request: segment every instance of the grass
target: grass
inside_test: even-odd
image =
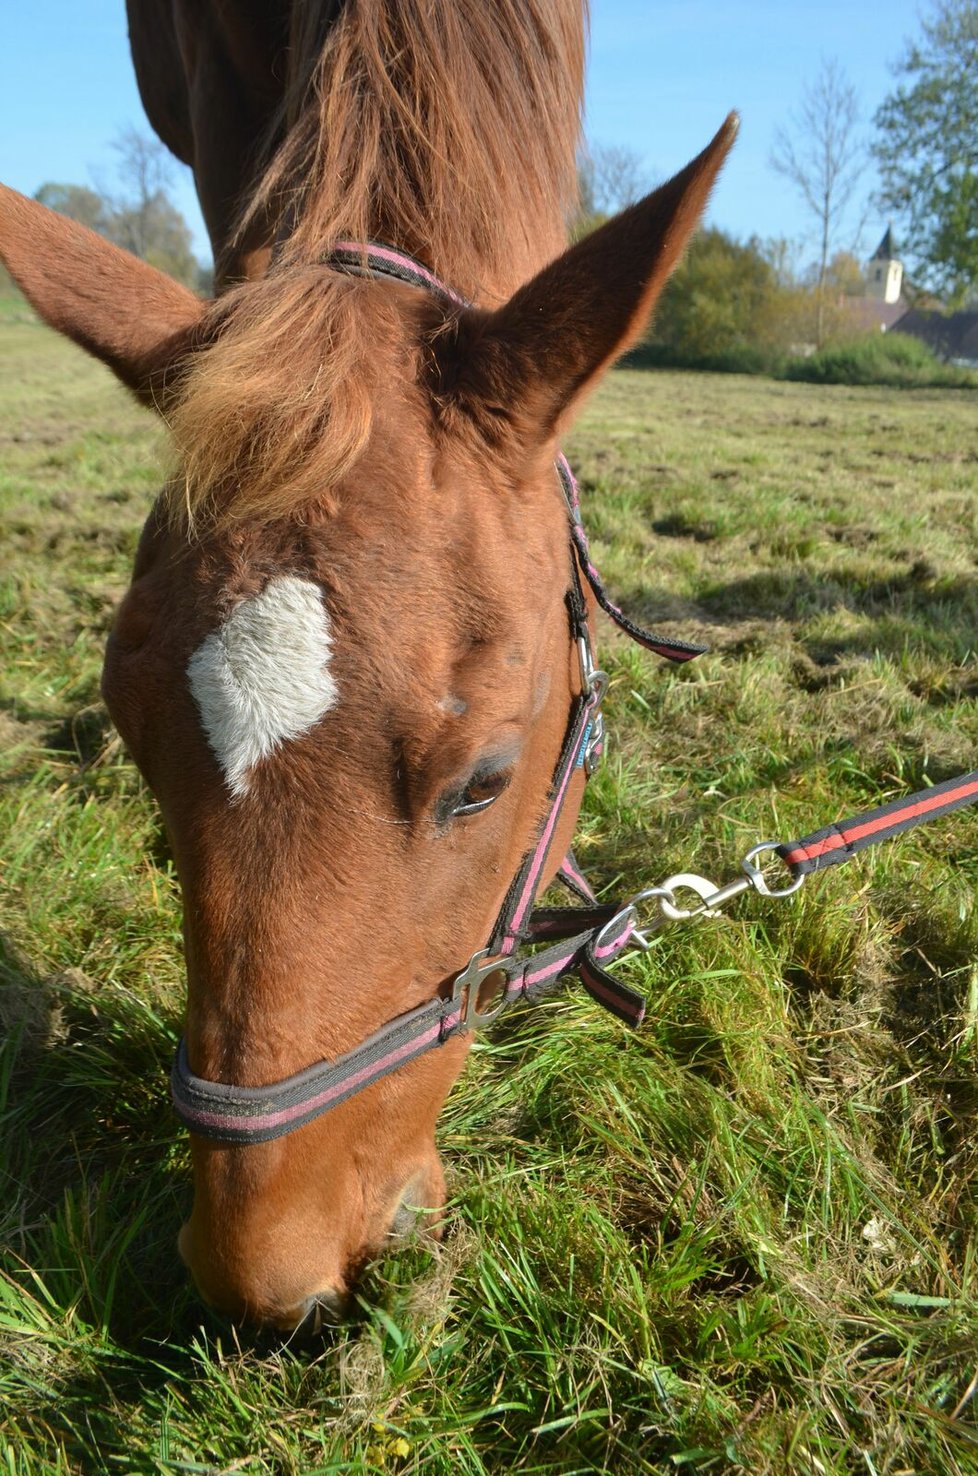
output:
[[[966,812],[813,880],[788,904],[741,898],[722,920],[675,927],[623,968],[651,997],[649,1023],[634,1037],[572,992],[479,1043],[439,1125],[453,1191],[447,1240],[439,1253],[401,1252],[371,1273],[358,1322],[311,1350],[242,1345],[204,1316],[178,1265],[172,1241],[189,1196],[188,1150],[165,1106],[165,1074],[182,1007],[178,898],[154,808],[108,725],[96,686],[103,642],[157,478],[159,433],[103,373],[29,319],[0,323],[0,509],[6,533],[1,592],[0,948],[0,1469],[11,1473],[340,1472],[742,1472],[821,1476],[978,1472],[978,1318],[975,1112],[978,1105],[978,818]],[[826,387],[729,377],[624,372],[611,377],[569,442],[597,556],[613,590],[636,616],[711,645],[709,656],[672,671],[602,629],[612,753],[589,792],[578,851],[598,884],[614,896],[691,867],[724,882],[755,839],[791,836],[973,766],[978,732],[978,487],[973,392]]]

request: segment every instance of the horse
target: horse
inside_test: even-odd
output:
[[[434,1135],[440,1108],[464,1064],[474,1025],[492,1017],[493,925],[533,855],[533,892],[557,873],[580,804],[597,692],[587,630],[594,597],[582,600],[557,446],[589,390],[638,336],[697,222],[736,132],[732,114],[706,149],[671,181],[569,247],[586,30],[585,0],[283,0],[257,7],[240,0],[129,0],[132,52],[146,112],[167,146],[192,166],[215,254],[217,295],[207,302],[145,262],[5,187],[0,190],[0,255],[41,318],[106,364],[173,432],[174,467],[144,526],[129,587],[107,642],[102,689],[112,719],[161,808],[183,895],[188,1008],[173,1094],[189,1126],[195,1198],[178,1247],[206,1303],[240,1322],[292,1331],[340,1316],[361,1268],[403,1227],[439,1235],[446,1189]]]

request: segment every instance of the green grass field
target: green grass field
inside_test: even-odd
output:
[[[161,433],[102,372],[13,307],[0,311],[0,625],[2,629],[0,891],[0,1471],[13,1473],[674,1472],[887,1476],[978,1471],[978,911],[978,815],[961,814],[813,880],[788,903],[742,897],[723,919],[678,925],[623,967],[651,995],[649,1022],[634,1036],[573,991],[479,1043],[440,1123],[452,1197],[444,1247],[401,1253],[372,1272],[357,1322],[309,1349],[245,1345],[204,1315],[177,1261],[173,1237],[189,1200],[188,1149],[167,1107],[165,1076],[183,1008],[178,895],[156,811],[108,724],[97,694],[102,645],[160,474]],[[687,868],[726,882],[755,840],[792,836],[975,766],[978,747],[978,461],[975,392],[829,388],[734,377],[617,373],[570,438],[596,554],[613,590],[635,616],[712,645],[711,655],[673,671],[601,629],[612,750],[587,800],[578,853],[603,891],[617,897]]]

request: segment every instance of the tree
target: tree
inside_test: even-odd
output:
[[[800,242],[784,237],[773,237],[759,244],[759,252],[771,267],[778,286],[791,289],[797,286],[800,274],[799,264]]]
[[[118,157],[117,173],[124,190],[123,199],[117,203],[117,213],[126,217],[124,230],[129,239],[117,242],[144,259],[153,246],[154,231],[159,222],[161,200],[169,204],[167,192],[172,179],[173,166],[169,153],[160,141],[130,125],[119,132],[111,145]]]
[[[634,203],[646,193],[650,187],[640,156],[630,149],[621,146],[585,145],[578,158],[578,208],[571,225],[571,237],[578,239],[599,225],[611,215]]]
[[[865,153],[858,135],[859,114],[857,96],[836,59],[823,60],[817,79],[804,89],[798,111],[791,115],[790,128],[778,128],[770,160],[771,167],[794,184],[816,222],[819,244],[816,292],[815,341],[820,347],[823,341],[826,276],[830,255],[866,165]]]
[[[199,278],[199,265],[193,253],[191,231],[183,216],[163,190],[159,190],[136,205],[116,209],[109,218],[103,233],[117,244],[139,256],[187,285],[195,286]]]
[[[707,228],[698,232],[662,294],[653,323],[651,341],[666,348],[683,361],[718,361],[749,349],[761,354],[773,346],[777,333],[781,292],[773,266],[766,260],[757,241],[740,244],[718,228]]]
[[[923,39],[911,45],[894,70],[907,79],[879,107],[874,120],[877,132],[873,148],[882,179],[881,203],[898,218],[905,248],[921,284],[947,299],[957,307],[978,284],[978,0],[935,0],[931,13],[922,23]]]
[[[865,273],[862,264],[853,252],[837,250],[827,264],[825,276],[825,288],[836,297],[863,297],[866,293]]]
[[[98,190],[71,184],[45,183],[35,195],[41,203],[84,224],[191,287],[201,286],[201,268],[193,253],[191,229],[167,192],[173,169],[170,158],[161,142],[131,127],[122,131],[112,145],[119,158],[117,172],[122,189],[117,193],[102,185]]]
[[[40,203],[103,234],[105,233],[106,221],[109,208],[104,198],[96,191],[85,186],[49,182],[44,184],[37,190],[35,197]]]

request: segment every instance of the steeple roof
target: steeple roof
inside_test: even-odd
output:
[[[873,255],[872,260],[894,260],[896,255],[892,232],[892,227],[889,225],[877,249]]]

